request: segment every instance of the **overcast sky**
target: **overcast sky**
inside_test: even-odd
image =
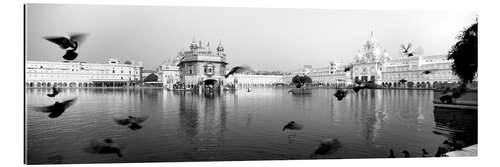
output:
[[[387,50],[392,57],[400,56],[400,44],[410,42],[423,48],[425,55],[445,54],[454,43],[459,32],[474,22],[477,13],[466,11],[394,11],[299,9],[237,8],[145,6],[123,6],[30,4],[26,8],[26,16],[27,60],[62,61],[63,50],[42,38],[46,36],[63,35],[73,32],[81,32],[90,33],[87,39],[78,50],[79,56],[76,60],[102,64],[108,58],[117,58],[122,61],[129,60],[142,61],[145,68],[150,69],[168,59],[174,58],[179,49],[187,49],[194,36],[205,44],[208,40],[214,48],[218,40],[222,40],[230,65],[246,64],[262,70],[281,70],[288,71],[297,69],[307,64],[317,67],[327,66],[330,61],[337,60],[347,63],[352,60],[357,51],[361,49],[372,31],[383,48]]]

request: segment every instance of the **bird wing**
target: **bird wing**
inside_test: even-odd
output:
[[[68,39],[64,37],[43,37],[47,40],[56,44],[60,46],[69,45],[70,42],[69,39]]]
[[[122,125],[128,125],[130,123],[129,119],[114,119],[117,124]]]
[[[62,102],[62,103],[64,107],[64,109],[67,109],[68,108],[75,103],[77,98],[73,98],[68,100]]]
[[[233,67],[226,75],[226,78],[235,73],[240,73],[245,72],[251,70],[251,68],[247,66],[235,66],[237,67]]]
[[[78,41],[76,42],[80,44],[86,39],[86,37],[89,35],[85,33],[76,33],[74,34],[70,34],[70,40],[74,41]]]
[[[403,48],[403,53],[406,53],[407,51],[406,46],[405,48],[404,44],[401,44],[402,50]]]

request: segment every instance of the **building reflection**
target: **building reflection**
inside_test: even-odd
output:
[[[397,121],[405,127],[415,127],[418,132],[425,121],[424,110],[427,108],[425,99],[428,99],[429,93],[427,92],[407,90],[363,90],[350,96],[350,105],[353,117],[358,121],[361,130],[361,134],[368,143],[371,144],[375,143],[382,132],[385,125],[390,121]],[[332,108],[341,108],[341,106],[335,106]],[[389,120],[392,118],[396,118],[396,120]],[[419,93],[425,93],[422,95]]]
[[[179,107],[180,128],[179,129],[181,136],[189,140],[192,145],[193,143],[193,149],[191,152],[187,153],[189,157],[194,157],[199,160],[206,160],[215,159],[220,145],[224,140],[224,132],[226,128],[227,112],[226,113],[227,108],[225,95],[216,94],[212,96],[199,96],[191,94],[179,94],[180,98]]]

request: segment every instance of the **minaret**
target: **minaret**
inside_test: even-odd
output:
[[[196,45],[195,38],[193,35],[193,39],[189,47],[190,47],[190,50],[193,51],[197,49],[199,47]]]
[[[219,39],[218,45],[216,49],[217,53],[217,56],[225,57],[224,50],[223,46],[220,40]]]

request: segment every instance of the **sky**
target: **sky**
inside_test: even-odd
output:
[[[400,57],[400,45],[410,42],[416,47],[422,47],[425,55],[447,54],[453,44],[457,41],[456,36],[465,28],[475,21],[477,13],[469,11],[402,11],[363,10],[243,8],[188,7],[154,6],[86,5],[40,4],[28,4],[25,9],[26,60],[55,61],[63,61],[62,56],[65,52],[56,45],[42,38],[46,36],[66,36],[70,33],[80,32],[89,33],[88,37],[78,48],[79,57],[74,60],[92,63],[105,63],[108,58],[118,58],[123,62],[127,60],[142,61],[145,69],[152,69],[166,60],[175,58],[180,49],[186,50],[193,39],[202,40],[203,45],[209,42],[213,49],[219,40],[223,42],[229,65],[249,65],[258,70],[272,70],[291,71],[299,69],[306,65],[317,67],[327,67],[330,61],[351,62],[358,51],[362,49],[371,32],[391,57]]]

